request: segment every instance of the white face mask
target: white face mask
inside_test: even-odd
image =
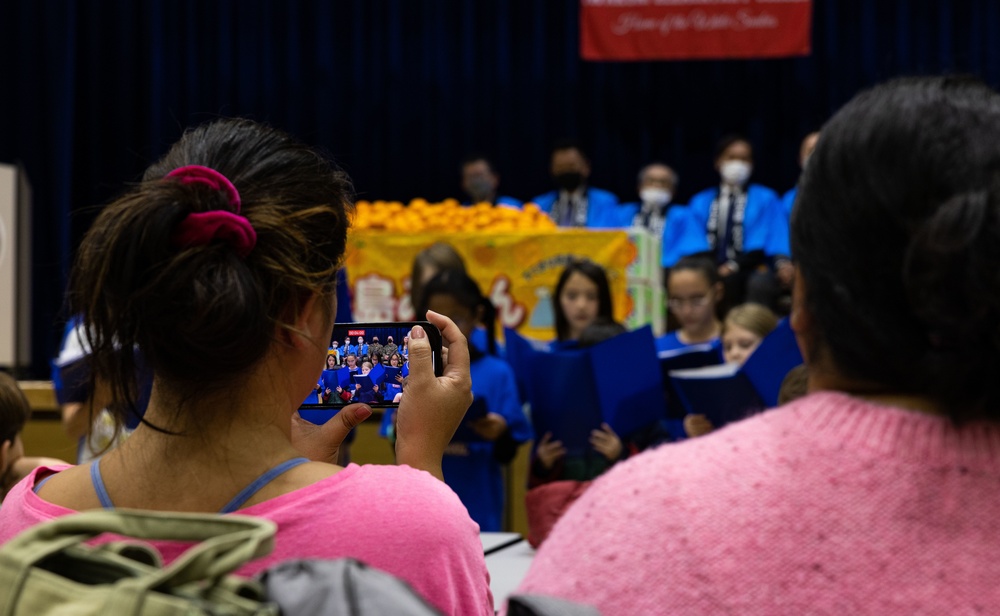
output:
[[[670,191],[660,188],[651,187],[641,189],[639,193],[641,201],[646,204],[650,204],[656,206],[663,206],[670,202],[672,195]]]
[[[730,160],[723,163],[720,167],[720,174],[724,182],[734,185],[741,186],[746,183],[752,172],[752,165],[742,160]]]

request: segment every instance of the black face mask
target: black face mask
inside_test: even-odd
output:
[[[554,175],[553,178],[557,187],[568,192],[573,192],[582,185],[584,179],[582,174],[578,172],[565,172]]]

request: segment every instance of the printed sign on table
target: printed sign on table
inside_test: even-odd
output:
[[[574,258],[587,258],[603,266],[608,273],[616,321],[624,322],[632,310],[632,302],[627,291],[626,268],[636,256],[636,248],[623,231],[554,230],[549,232],[464,233],[403,235],[389,232],[360,231],[349,234],[346,266],[353,299],[352,308],[355,321],[407,321],[415,318],[410,296],[410,279],[412,262],[417,253],[439,240],[451,244],[464,259],[469,274],[496,306],[499,327],[509,327],[533,338],[548,339],[554,338],[554,314],[550,296],[565,265]]]

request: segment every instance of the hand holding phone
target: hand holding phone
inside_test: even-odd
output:
[[[447,364],[439,376],[435,375],[430,338],[422,331],[429,328],[413,328],[410,338],[410,372],[406,389],[397,412],[397,437],[396,446],[397,462],[425,470],[442,479],[441,464],[443,453],[472,402],[469,349],[467,342],[458,327],[447,317],[428,310],[427,319],[438,328],[449,350]]]

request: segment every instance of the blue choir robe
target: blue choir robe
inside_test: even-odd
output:
[[[776,192],[761,185],[751,184],[747,188],[747,198],[743,222],[743,253],[761,250],[767,257],[786,256],[790,254],[787,217],[783,213],[782,204]],[[714,250],[709,243],[707,228],[712,206],[720,191],[718,186],[700,192],[693,197],[686,208],[671,207],[664,232],[662,263],[664,267],[671,267],[683,256]]]
[[[501,206],[518,209],[522,208],[523,202],[513,197],[500,195],[502,196],[497,196],[493,205],[496,206]],[[476,205],[470,201],[462,202],[462,207]]]
[[[678,334],[679,330],[674,331],[655,338],[655,344],[657,352],[677,350],[690,346],[695,346],[683,342],[679,339]],[[720,338],[714,338],[706,343],[698,343],[698,345],[709,344],[714,347],[721,347],[721,342]]]
[[[589,187],[586,191],[588,205],[586,225],[587,228],[604,228],[621,226],[619,222],[623,216],[618,198],[611,192],[596,188]],[[551,216],[553,208],[560,196],[560,192],[555,190],[536,197],[532,200],[541,210]]]
[[[461,443],[467,449],[468,455],[445,454],[442,465],[445,482],[455,491],[483,532],[501,531],[504,507],[504,489],[501,466],[494,458],[492,442],[484,441]],[[475,397],[486,401],[488,412],[497,413],[504,417],[514,440],[519,443],[530,440],[533,435],[531,427],[523,412],[519,399],[513,371],[506,362],[493,356],[486,355],[471,363],[472,390]]]
[[[791,214],[797,195],[797,186],[786,192],[782,198],[782,208],[786,217],[790,219]]]

